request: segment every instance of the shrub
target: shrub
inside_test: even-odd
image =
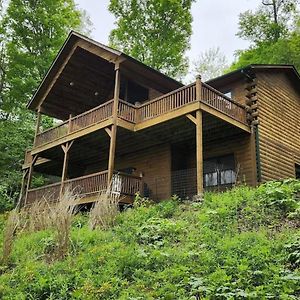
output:
[[[273,207],[277,209],[281,212],[283,216],[286,216],[300,208],[300,200],[297,196],[298,193],[300,193],[300,181],[295,179],[288,179],[281,181],[274,181],[268,182],[260,186],[257,190],[257,195],[263,204],[268,207]]]

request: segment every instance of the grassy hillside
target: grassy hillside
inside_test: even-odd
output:
[[[56,233],[51,229],[33,232],[21,230],[17,234],[10,261],[1,267],[0,286],[0,299],[172,299],[300,299],[300,210],[297,195],[300,191],[300,182],[290,180],[283,183],[276,182],[265,185],[256,190],[244,186],[222,194],[206,194],[204,203],[181,202],[177,198],[157,204],[150,204],[146,201],[140,200],[133,209],[129,209],[118,215],[114,226],[106,230],[90,230],[87,225],[88,216],[78,215],[72,219],[71,242],[68,255],[62,259],[51,259],[51,253],[56,246]],[[2,216],[1,227],[3,228],[4,216]]]

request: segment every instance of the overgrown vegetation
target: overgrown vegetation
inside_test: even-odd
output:
[[[156,204],[140,199],[133,207],[118,215],[110,228],[90,230],[88,214],[73,216],[70,234],[69,254],[62,258],[49,262],[47,257],[55,239],[55,230],[51,229],[38,230],[34,232],[18,231],[9,261],[2,265],[0,281],[0,298],[5,299],[300,299],[300,265],[299,208],[300,181],[288,180],[283,182],[275,182],[266,184],[257,189],[242,187],[220,194],[207,193],[203,203],[183,202],[176,198]]]

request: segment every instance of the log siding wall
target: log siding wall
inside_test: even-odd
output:
[[[282,73],[277,73],[266,72],[257,74],[258,83],[259,121],[260,119],[259,130],[260,156],[261,163],[262,181],[287,178],[288,177],[295,177],[295,163],[300,164],[300,121],[299,117],[300,109],[300,96],[286,74]]]

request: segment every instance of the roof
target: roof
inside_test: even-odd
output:
[[[284,72],[288,74],[288,75],[296,85],[298,87],[300,87],[300,75],[294,65],[276,64],[251,64],[249,65],[244,67],[233,71],[218,77],[212,79],[206,82],[208,84],[214,87],[223,84],[228,84],[239,79],[244,77],[245,76],[252,76],[253,73],[261,71],[265,71]]]
[[[151,76],[153,79],[153,84],[157,83],[157,86],[161,88],[163,92],[168,92],[183,86],[183,84],[146,65],[122,52],[102,44],[72,30],[61,48],[33,96],[27,105],[27,108],[35,110],[43,97],[51,88],[51,84],[56,77],[60,69],[64,64],[65,60],[72,54],[72,50],[76,43],[80,41],[84,42],[91,46],[95,46],[106,53],[106,59],[110,62],[123,61],[127,68],[133,68],[143,76]]]

